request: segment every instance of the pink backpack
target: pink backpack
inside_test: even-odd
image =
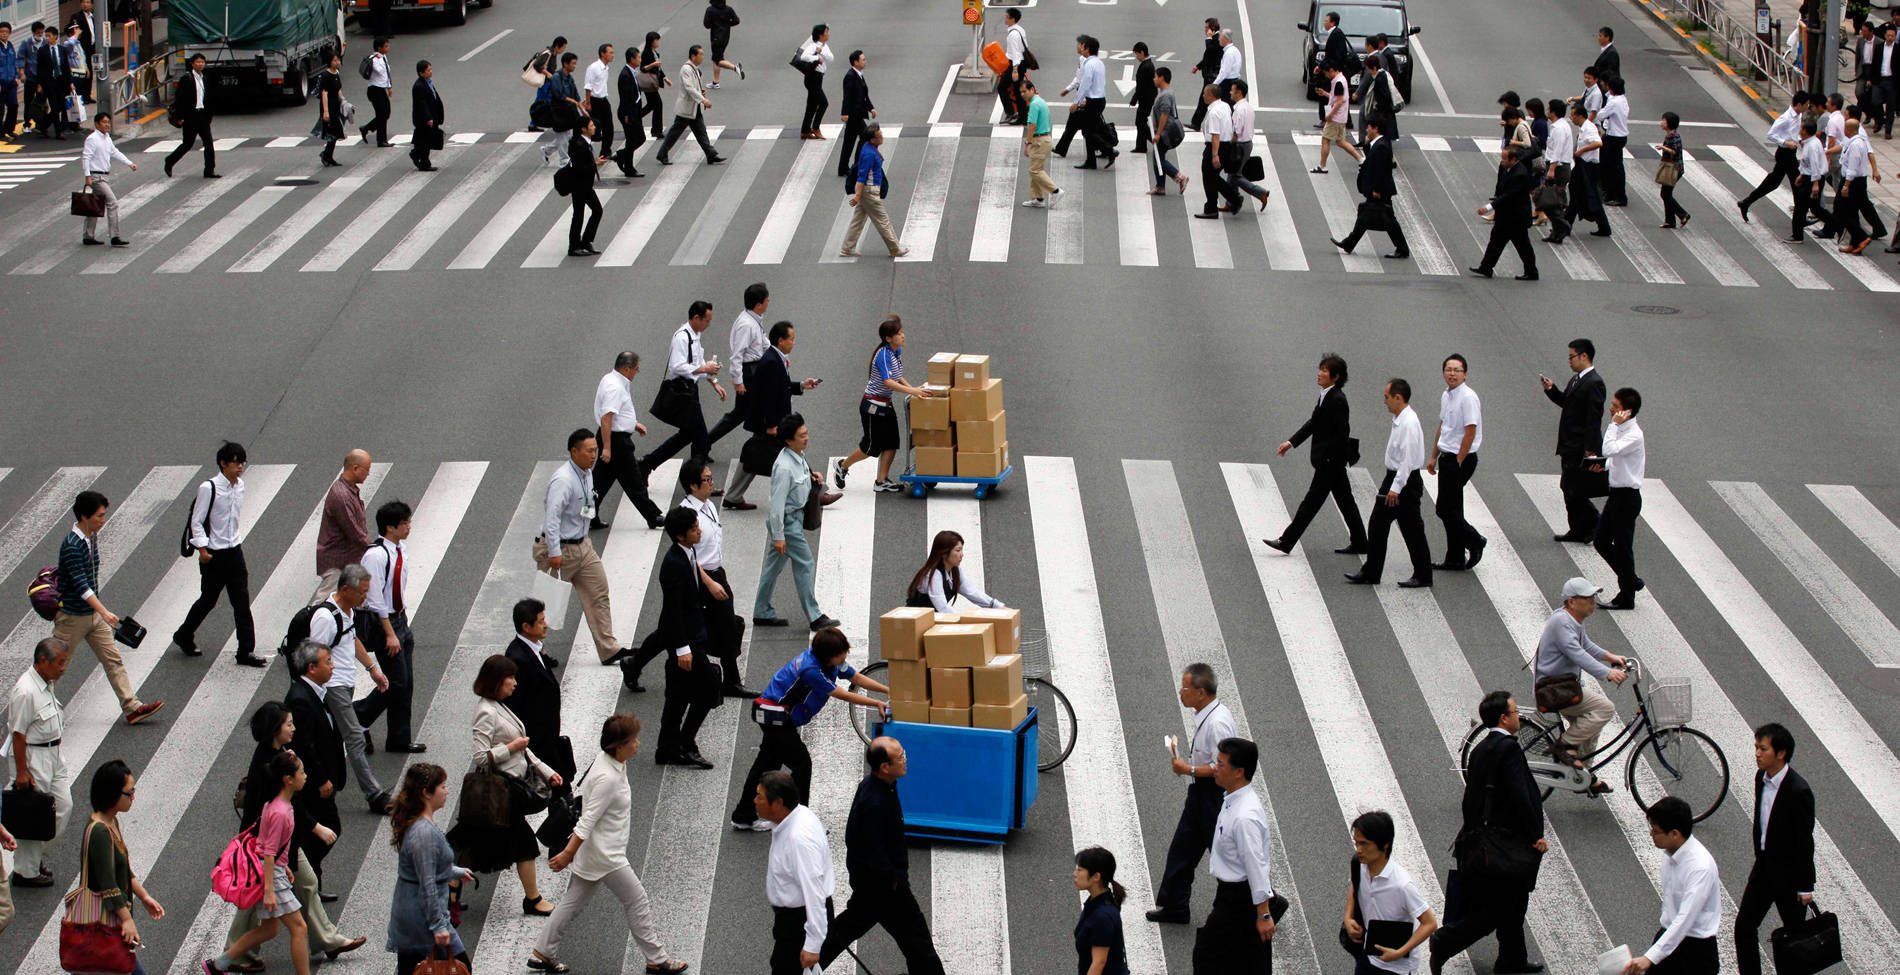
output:
[[[256,825],[241,831],[229,844],[218,860],[212,873],[212,888],[221,898],[241,909],[250,909],[262,899],[267,881],[261,858],[257,850]]]

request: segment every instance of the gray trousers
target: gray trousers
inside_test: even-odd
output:
[[[110,177],[103,175],[91,175],[92,192],[104,199],[106,206],[106,217],[110,238],[120,238],[120,209],[116,194],[110,182]],[[94,238],[98,220],[94,217],[88,217],[84,219],[83,233],[86,238]]]
[[[729,477],[724,496],[728,502],[745,503],[745,492],[755,479],[755,475],[744,470],[742,466],[735,466]]]
[[[352,773],[367,799],[382,793],[383,788],[376,779],[368,760],[366,734],[355,711],[352,686],[331,685],[325,688],[325,704],[332,717],[336,731],[342,737]]]
[[[630,866],[622,866],[593,882],[570,873],[567,889],[545,928],[537,948],[544,958],[557,961],[564,931],[578,916],[603,887],[621,902],[628,928],[639,944],[649,966],[665,964],[670,958],[659,940],[649,899],[640,880]]]

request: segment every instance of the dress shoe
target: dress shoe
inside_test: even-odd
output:
[[[821,613],[820,616],[810,622],[809,628],[813,631],[817,631],[829,627],[837,627],[841,625],[836,619]]]
[[[1286,541],[1282,538],[1262,539],[1266,546],[1282,553],[1290,553],[1293,543]]]
[[[722,503],[722,508],[726,510],[735,510],[744,511],[755,510],[758,506],[757,504],[743,501],[737,501],[727,500]]]
[[[752,621],[753,625],[763,627],[785,627],[789,625],[789,620],[779,617],[763,617],[753,616]]]
[[[759,696],[759,692],[740,684],[727,684],[722,687],[723,696],[741,699],[755,698]]]
[[[163,171],[167,178],[172,177],[174,164],[169,158],[163,163]]]
[[[369,740],[366,735],[364,744],[366,755],[372,756],[376,753],[376,749],[373,743],[373,740]]]
[[[130,245],[129,241],[120,237],[115,237],[110,238],[110,245],[114,247],[125,247]]]
[[[1351,254],[1354,248],[1343,243],[1337,239],[1329,238],[1329,242],[1345,253]]]
[[[1201,219],[1219,219],[1219,212],[1203,210],[1194,214],[1194,217]]]
[[[391,806],[391,794],[385,790],[370,797],[367,801],[367,808],[371,814],[380,816],[388,814]]]
[[[1396,584],[1401,588],[1411,589],[1422,588],[1431,588],[1432,582],[1428,579],[1421,579],[1416,577],[1412,577],[1401,581]]]
[[[1472,569],[1479,563],[1488,544],[1488,539],[1478,538],[1471,543],[1468,558],[1462,568]]]
[[[98,246],[103,245],[104,242],[92,237],[82,237],[82,244],[88,246]]]
[[[203,652],[194,646],[185,644],[180,642],[175,637],[171,646],[182,654],[187,657],[199,657],[203,656]]]
[[[1544,236],[1542,240],[1547,243],[1554,245],[1560,245],[1565,238],[1561,235],[1553,234]]]
[[[1540,279],[1538,274],[1534,273],[1523,273],[1515,276],[1515,280],[1520,281],[1537,281]]]
[[[1613,599],[1607,601],[1599,600],[1598,605],[1602,608],[1612,610],[1632,610],[1634,606],[1634,591],[1619,591]]]
[[[592,255],[592,251],[587,248],[583,247],[581,248],[572,248],[567,252],[567,256],[572,257],[583,257]]]
[[[1575,542],[1579,543],[1591,541],[1591,536],[1587,534],[1574,532],[1568,532],[1566,533],[1553,535],[1553,541],[1560,542]]]
[[[34,877],[26,877],[16,872],[11,875],[11,884],[16,887],[44,888],[53,886],[54,880],[50,871],[43,869]]]
[[[1367,547],[1365,543],[1354,543],[1342,548],[1333,550],[1335,554],[1350,555],[1363,555],[1367,553]]]
[[[383,140],[385,141],[378,141],[375,145],[376,148],[390,148],[395,146],[394,142]]]
[[[385,745],[385,751],[392,754],[421,754],[426,753],[427,748],[426,744],[413,742],[405,746],[401,746]]]
[[[1473,274],[1483,278],[1489,279],[1493,277],[1494,273],[1491,269],[1475,266],[1468,269]]]
[[[320,901],[326,904],[335,903],[340,899],[340,895],[324,892],[320,892],[319,897]]]
[[[695,749],[688,749],[681,753],[682,764],[702,770],[711,770],[715,767],[713,763],[706,759]]]
[[[235,656],[235,661],[238,665],[250,667],[263,668],[268,666],[268,661],[254,653],[240,653]]]
[[[711,497],[723,497],[724,493],[725,493],[723,488],[715,488],[710,494]]]
[[[1191,917],[1189,911],[1183,908],[1156,908],[1146,911],[1146,917],[1149,922],[1186,924],[1191,922]]]
[[[1750,222],[1749,213],[1749,205],[1745,202],[1737,201],[1737,205],[1744,223]]]
[[[670,160],[663,154],[656,155],[656,157],[660,164],[664,166],[671,165]]]
[[[1071,168],[1081,170],[1095,170],[1099,168],[1096,164],[1093,159],[1087,161],[1076,165]]]
[[[1380,581],[1377,577],[1369,576],[1362,572],[1355,572],[1351,573],[1347,573],[1343,576],[1347,582],[1357,585],[1376,585]]]
[[[363,937],[357,937],[336,948],[325,950],[324,954],[328,960],[334,961],[342,955],[356,950],[362,947],[367,943],[367,939]]]
[[[219,179],[223,178],[223,175],[212,171],[207,171],[203,174],[203,178],[210,179]]]
[[[651,518],[646,520],[646,527],[650,530],[660,530],[664,528],[664,523],[663,519]]]
[[[726,157],[720,156],[714,156],[706,159],[706,165],[717,165],[722,164],[727,161]]]
[[[1608,237],[1612,236],[1612,231],[1606,226],[1591,232],[1590,236],[1597,237]]]
[[[1432,567],[1436,570],[1443,571],[1463,571],[1466,567],[1465,559],[1461,558],[1454,560],[1447,558],[1446,560],[1432,563]]]
[[[125,714],[126,723],[130,725],[140,723],[159,711],[164,705],[164,701],[154,701],[142,705]]]
[[[610,528],[610,523],[598,517],[591,518],[589,526],[589,531],[595,531],[604,530]]]
[[[1385,259],[1400,260],[1405,260],[1410,258],[1409,250],[1398,250],[1386,255],[1382,255]]]
[[[654,760],[657,766],[687,766],[693,764],[681,753],[677,751],[656,752]]]
[[[1498,964],[1493,967],[1494,975],[1538,975],[1544,971],[1545,967],[1542,963],[1526,961],[1510,965]]]

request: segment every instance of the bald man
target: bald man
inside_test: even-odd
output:
[[[345,456],[341,471],[328,490],[324,500],[316,549],[316,569],[320,582],[309,604],[314,605],[327,599],[336,591],[339,574],[344,566],[358,561],[372,543],[359,486],[367,479],[371,469],[371,455],[363,449],[351,449]]]
[[[934,948],[928,926],[910,885],[906,831],[896,781],[907,774],[907,757],[902,744],[892,737],[878,737],[866,748],[865,757],[870,773],[859,784],[850,812],[845,837],[852,895],[847,907],[831,924],[819,953],[819,968],[826,970],[845,948],[881,924],[903,953],[907,970],[914,975],[944,975],[944,968]]]

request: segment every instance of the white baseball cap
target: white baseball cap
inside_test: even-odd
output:
[[[1562,594],[1565,599],[1580,597],[1592,597],[1602,592],[1602,587],[1596,586],[1584,577],[1573,577],[1565,583],[1562,589]]]

